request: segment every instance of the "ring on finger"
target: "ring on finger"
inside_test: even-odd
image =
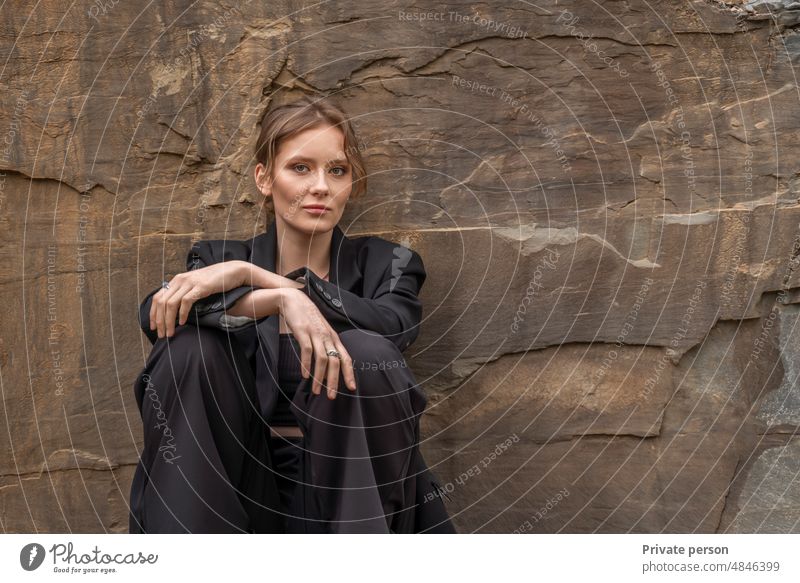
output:
[[[341,360],[341,354],[335,349],[331,348],[326,350],[326,354],[329,356],[332,356],[337,358]]]

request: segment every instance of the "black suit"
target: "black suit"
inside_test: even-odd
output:
[[[207,343],[193,348],[194,337],[180,328],[168,342],[149,329],[149,314],[153,290],[140,305],[140,326],[155,347],[134,388],[146,428],[146,444],[131,492],[131,532],[180,529],[197,532],[206,528],[212,531],[234,530],[279,532],[281,520],[271,511],[277,498],[271,472],[258,471],[270,457],[260,440],[277,401],[279,389],[276,369],[279,325],[277,315],[255,321],[249,318],[232,318],[223,313],[253,288],[245,285],[196,301],[188,321]],[[418,295],[427,275],[418,253],[377,237],[347,238],[337,225],[332,233],[329,281],[323,280],[306,267],[286,275],[305,284],[303,290],[338,334],[353,357],[351,349],[375,356],[372,347],[382,347],[384,358],[395,357],[416,339],[423,310]],[[205,402],[196,404],[197,413],[191,413],[191,395],[182,398],[190,405],[179,407],[181,415],[172,422],[179,428],[188,425],[197,445],[183,440],[184,466],[197,475],[217,474],[219,484],[209,487],[206,497],[220,499],[224,488],[231,489],[231,474],[250,476],[233,486],[244,513],[234,497],[212,515],[226,517],[216,524],[198,523],[192,528],[183,523],[158,526],[142,527],[148,478],[154,482],[159,471],[175,472],[157,457],[175,447],[175,435],[170,428],[168,443],[158,430],[148,437],[148,426],[165,418],[163,402],[182,401],[163,387],[151,387],[153,370],[161,365],[162,385],[170,384],[167,371],[174,368],[169,346],[180,337],[186,352],[202,353],[209,342],[218,348],[224,335],[229,348],[212,359],[233,366],[224,376],[239,376],[240,388],[213,394],[215,383],[204,383],[201,377],[192,382],[203,384]],[[400,369],[367,378],[370,373],[361,373],[368,386],[385,382],[395,385],[397,411],[406,412],[417,442],[406,460],[408,477],[401,495],[412,499],[392,524],[405,532],[454,532],[438,494],[441,490],[418,450],[418,421],[427,400],[408,369]],[[221,432],[212,425],[205,437],[188,415],[202,415],[212,402],[228,399],[234,393],[246,396],[257,413],[241,421],[237,443],[247,442],[247,454],[239,465],[226,459],[202,459],[209,448],[217,446],[232,429]],[[206,240],[194,244],[187,258],[187,270],[196,269],[222,261],[246,260],[274,273],[277,244],[276,226],[274,220],[266,232],[249,240]],[[339,404],[326,404],[325,390],[318,396],[310,396],[310,378],[299,386],[293,402],[307,416],[297,418],[308,440],[307,449],[325,449],[340,438],[335,432],[314,422],[315,416],[325,416],[324,407],[346,407],[347,390],[340,375]],[[149,506],[164,505],[150,516],[174,514],[169,505],[180,506],[182,496],[172,501],[148,492]],[[363,444],[339,451],[339,455],[357,457],[370,447],[365,437]],[[166,391],[157,408],[146,406],[144,399],[147,391],[152,401],[155,390]],[[379,532],[385,525],[352,517],[352,523],[363,520],[365,532]],[[240,412],[233,404],[222,402],[219,419],[228,425],[225,407]],[[299,511],[311,514],[322,511],[312,503]],[[162,490],[168,491],[176,478],[163,478]],[[307,465],[324,464],[324,458],[306,459]],[[212,469],[204,471],[192,466],[198,460]],[[256,469],[248,465],[248,458],[261,460]],[[253,374],[237,374],[242,368],[249,368]],[[337,499],[337,504],[349,506],[349,502]],[[313,499],[318,506],[325,496]],[[206,369],[209,357],[200,364]],[[180,476],[190,483],[192,476]],[[323,465],[315,465],[318,474]]]

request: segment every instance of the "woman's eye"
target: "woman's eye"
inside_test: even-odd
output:
[[[339,171],[341,172],[334,175],[338,176],[342,176],[346,175],[347,171],[347,169],[343,167],[336,167],[331,169],[333,170],[332,171]]]
[[[293,167],[293,169],[297,170],[300,167],[308,169],[307,165],[303,164],[295,164]]]

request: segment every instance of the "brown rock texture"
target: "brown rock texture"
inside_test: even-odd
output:
[[[301,8],[290,2],[166,2],[149,5],[99,0],[71,5],[45,0],[29,7],[0,9],[0,43],[7,58],[0,72],[0,281],[3,329],[0,339],[0,528],[6,532],[126,532],[129,485],[141,445],[141,422],[131,389],[151,347],[137,325],[138,302],[163,278],[181,271],[190,242],[205,238],[246,238],[262,231],[269,220],[252,181],[252,151],[262,108],[301,94],[336,97],[352,115],[370,172],[368,193],[349,204],[341,226],[350,235],[372,234],[408,244],[422,255],[427,271],[422,334],[406,354],[429,397],[421,444],[459,532],[800,532],[800,353],[796,325],[800,316],[800,88],[800,3],[779,1],[545,2],[468,3],[336,2]]]

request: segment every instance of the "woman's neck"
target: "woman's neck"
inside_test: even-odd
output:
[[[322,232],[311,235],[286,227],[279,219],[276,230],[277,239],[276,260],[276,272],[281,276],[302,267],[307,266],[316,274],[321,277],[327,276],[330,264],[330,250],[333,231]]]

